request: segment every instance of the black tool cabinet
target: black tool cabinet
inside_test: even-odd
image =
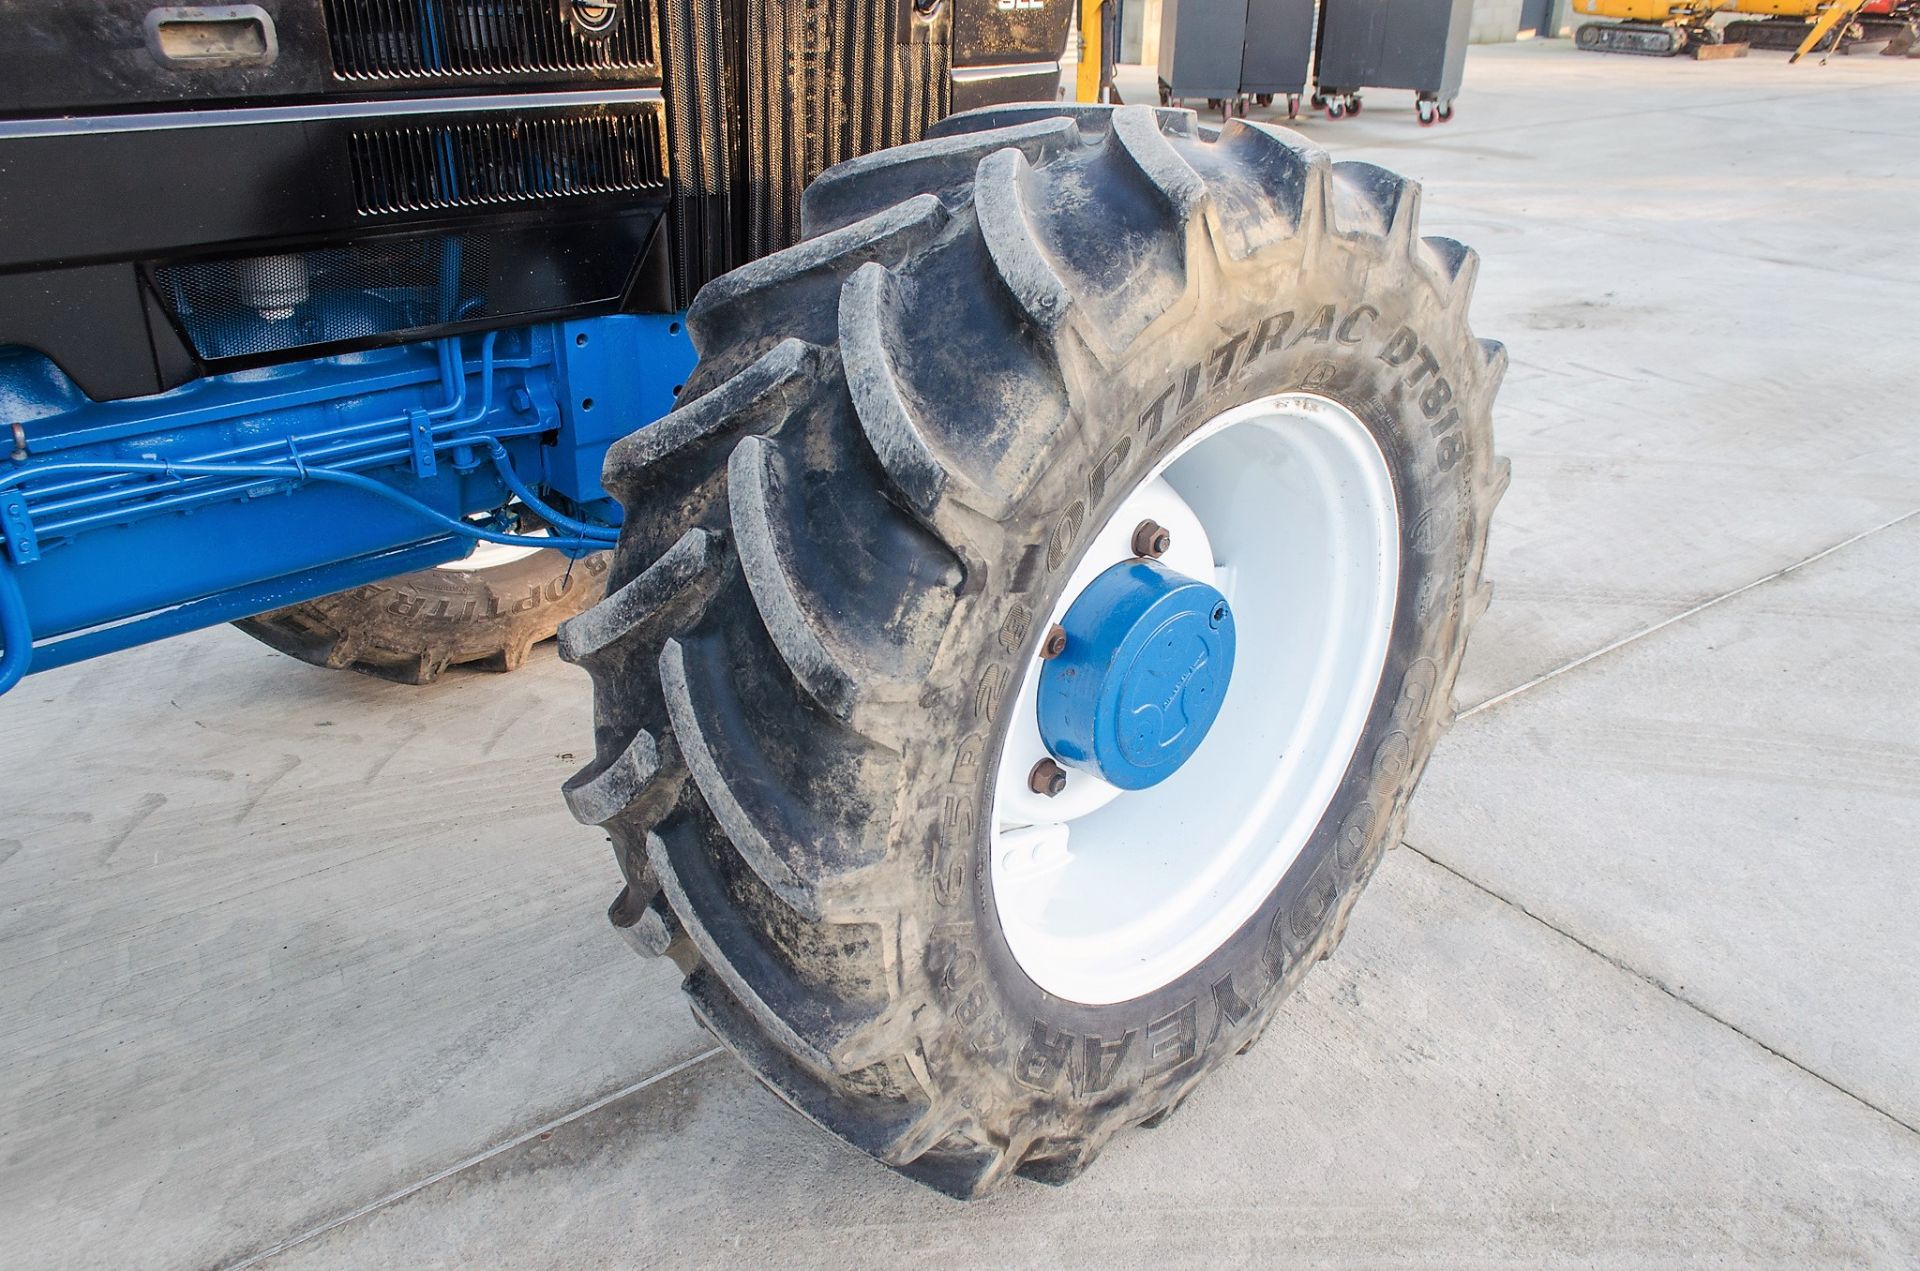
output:
[[[1453,100],[1460,88],[1472,10],[1472,0],[1327,0],[1321,22],[1316,77],[1319,93],[1333,117],[1358,109],[1359,93],[1366,88],[1414,90],[1422,123],[1451,118]]]
[[[1158,61],[1158,76],[1162,103],[1185,98],[1203,98],[1218,102],[1229,102],[1241,95],[1242,62],[1248,22],[1248,0],[1163,0],[1161,37]]]
[[[1240,83],[1240,93],[1257,97],[1263,105],[1282,94],[1296,107],[1298,97],[1306,91],[1311,79],[1313,53],[1320,5],[1318,0],[1248,0]]]

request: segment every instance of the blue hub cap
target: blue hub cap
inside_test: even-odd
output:
[[[1063,653],[1043,664],[1038,690],[1040,736],[1061,763],[1096,774],[1121,789],[1144,789],[1170,777],[1198,748],[1218,715],[1232,670],[1235,648],[1234,617],[1218,589],[1149,560],[1135,559],[1113,566],[1096,577],[1072,604],[1061,622],[1068,636]]]

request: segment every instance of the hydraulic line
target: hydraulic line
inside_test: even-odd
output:
[[[503,483],[523,504],[554,528],[565,530],[582,540],[606,547],[614,545],[618,538],[618,529],[595,526],[566,516],[542,501],[525,483],[512,466],[510,455],[497,439],[488,438],[488,452]]]
[[[52,471],[109,473],[117,475],[212,476],[277,480],[315,480],[346,485],[394,502],[448,531],[478,540],[508,545],[550,548],[583,553],[604,550],[617,542],[618,530],[592,526],[565,517],[534,498],[521,500],[544,518],[550,513],[575,537],[536,537],[507,534],[478,527],[444,513],[380,481],[356,473],[308,466],[296,456],[295,465],[154,461],[60,461],[35,468],[34,475]],[[493,458],[504,474],[512,471],[504,447],[492,441]],[[26,473],[0,474],[0,489],[13,484]],[[526,488],[515,473],[508,485],[517,494]],[[475,438],[441,445],[474,444],[483,439]]]
[[[445,531],[477,541],[557,550],[576,556],[609,549],[617,542],[618,529],[590,525],[562,514],[537,497],[512,466],[510,455],[498,441],[488,437],[447,440],[437,443],[436,449],[486,442],[490,458],[506,487],[531,511],[563,534],[544,537],[509,534],[480,527],[446,514],[382,482],[355,473],[307,466],[296,453],[294,465],[148,461],[72,461],[51,463],[35,469],[33,475],[54,471],[97,473],[125,476],[149,474],[165,477],[202,476],[282,480],[314,480],[345,485],[393,502]],[[0,695],[12,688],[27,672],[31,663],[33,639],[25,603],[10,563],[0,557]],[[27,472],[0,475],[0,489],[17,483]]]
[[[434,435],[466,429],[484,420],[493,408],[495,368],[520,363],[497,360],[494,351],[498,331],[482,336],[479,359],[481,398],[478,409],[461,417],[468,403],[467,379],[460,360],[458,336],[436,342],[440,377],[449,397],[446,401],[425,411]],[[384,419],[350,424],[293,438],[292,444],[301,448],[307,459],[375,467],[405,457],[407,450],[355,455],[370,446],[391,446],[407,427],[408,416],[399,415]],[[110,488],[115,476],[96,476],[38,488],[36,516],[79,510],[91,506],[119,506],[127,491]],[[195,462],[230,462],[270,453],[288,444],[279,440],[256,442],[207,455]],[[217,499],[237,493],[234,487],[221,487],[203,492]],[[57,532],[60,526],[49,524],[49,532]],[[541,431],[536,425],[519,431]],[[332,443],[315,449],[319,442]]]

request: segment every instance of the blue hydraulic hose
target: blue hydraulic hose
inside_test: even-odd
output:
[[[582,551],[603,550],[617,542],[618,530],[586,525],[547,509],[536,499],[522,499],[540,516],[558,518],[552,522],[573,533],[574,538],[513,535],[481,528],[447,515],[385,483],[355,473],[323,468],[295,468],[284,465],[122,460],[113,461],[65,461],[43,465],[33,470],[34,476],[51,471],[89,471],[136,475],[203,475],[275,480],[304,479],[328,481],[356,488],[398,504],[449,531],[473,539],[500,544]],[[508,486],[517,493],[525,488],[516,475]],[[504,448],[494,445],[501,453],[495,463],[503,464]],[[0,477],[0,485],[12,484]]]
[[[610,546],[618,541],[618,528],[593,526],[570,518],[550,507],[537,497],[513,469],[510,457],[504,446],[496,440],[488,439],[489,454],[503,483],[523,504],[554,528],[566,531],[580,538]]]
[[[508,451],[496,440],[486,438],[489,454],[508,489],[539,518],[568,536],[533,537],[491,531],[445,514],[383,482],[351,472],[288,465],[147,461],[68,461],[41,465],[30,472],[37,476],[51,471],[98,472],[118,475],[223,476],[252,479],[329,481],[361,490],[397,504],[452,533],[479,541],[579,553],[606,550],[617,543],[618,529],[591,525],[565,516],[538,498],[513,469]],[[10,564],[0,555],[0,696],[15,686],[30,668],[33,639],[25,602]],[[0,475],[0,487],[12,485],[29,472]]]

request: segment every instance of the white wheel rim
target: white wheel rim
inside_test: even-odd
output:
[[[1211,419],[1158,464],[1093,535],[1049,621],[1058,623],[1088,582],[1130,555],[1133,528],[1150,516],[1173,534],[1163,565],[1219,588],[1232,606],[1239,648],[1219,716],[1191,759],[1169,778],[1144,790],[1122,791],[1089,772],[1070,769],[1066,790],[1052,799],[1028,790],[1029,773],[1047,754],[1036,714],[1040,660],[1027,666],[996,766],[989,870],[997,916],[1012,953],[1030,979],[1055,996],[1092,1005],[1126,1001],[1165,986],[1206,959],[1260,908],[1319,826],[1357,747],[1383,671],[1398,590],[1399,515],[1388,466],[1371,433],[1350,410],[1317,394],[1284,394],[1249,403]]]
[[[547,549],[531,546],[480,541],[468,555],[457,560],[443,563],[435,567],[440,570],[460,572],[472,572],[503,566],[524,559]],[[551,537],[551,531],[543,527],[526,532],[526,537]]]

